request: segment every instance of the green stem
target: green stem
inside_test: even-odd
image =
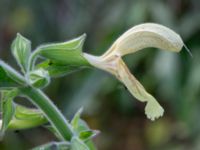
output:
[[[44,114],[47,118],[50,123],[54,126],[57,131],[63,138],[63,140],[65,140],[70,141],[73,135],[73,132],[69,123],[68,122],[61,113],[58,109],[48,97],[40,90],[36,89],[32,87],[24,87],[26,88],[21,88],[20,90],[23,95],[26,96],[31,99],[31,103],[32,101],[36,106],[42,110]]]

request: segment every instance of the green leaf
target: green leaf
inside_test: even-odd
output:
[[[31,42],[27,39],[18,33],[17,36],[13,42],[11,47],[12,51],[12,53],[22,70],[24,72],[26,72],[27,71],[29,59],[31,51]]]
[[[79,123],[81,114],[83,110],[83,108],[81,107],[74,116],[72,120],[71,119],[71,124],[74,130],[77,130],[79,127]]]
[[[54,61],[64,65],[69,65],[80,66],[87,65],[85,66],[90,66],[87,60],[83,57],[82,50],[83,45],[85,40],[86,35],[84,33],[83,35],[79,37],[72,40],[61,43],[55,43],[51,44],[43,45],[37,48],[37,54],[38,54],[43,57],[52,61]]]
[[[72,126],[74,130],[77,134],[78,136],[80,133],[80,132],[88,130],[90,130],[90,129],[86,122],[80,118],[79,119],[78,115],[79,114],[75,115],[72,122],[71,123]]]
[[[17,90],[14,90],[10,91],[2,91],[1,94],[1,101],[2,117],[2,122],[1,131],[1,135],[2,137],[4,133],[8,127],[9,124],[14,115],[15,111],[15,107],[13,102],[14,96],[15,98],[17,94]]]
[[[91,130],[85,121],[81,119],[79,119],[78,128],[77,127],[76,132],[80,137],[80,133],[82,132]],[[97,149],[93,141],[91,140],[93,139],[85,139],[84,141],[87,146],[88,146],[90,150],[96,150]],[[93,132],[96,132],[97,135],[99,133],[99,131],[93,130]],[[93,136],[89,138],[92,138],[96,135]]]
[[[41,68],[40,69],[34,70],[29,73],[29,77],[28,77],[30,84],[34,87],[39,88],[43,88],[47,86],[50,82],[50,79],[48,71],[45,70]]]
[[[9,88],[18,87],[22,85],[25,85],[25,79],[16,71],[8,65],[2,61],[0,59],[0,89],[7,89]]]
[[[78,138],[77,137],[73,137],[71,141],[71,146],[70,150],[90,150],[86,144]]]
[[[70,150],[70,144],[67,142],[51,142],[46,144],[45,144],[32,149],[33,150]]]
[[[59,64],[59,63],[48,60],[46,60],[42,62],[35,67],[38,68],[42,68],[48,71],[50,76],[53,77],[61,77],[73,72],[77,71],[82,69],[84,67],[78,66],[67,65]]]
[[[98,134],[99,132],[100,131],[92,130],[84,130],[86,131],[81,131],[79,134],[79,138],[84,141],[86,141],[92,138]]]

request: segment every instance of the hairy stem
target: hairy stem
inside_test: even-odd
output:
[[[39,108],[43,111],[44,115],[47,117],[48,121],[52,124],[63,139],[63,140],[67,140],[67,141],[71,140],[73,133],[73,132],[69,123],[68,122],[58,109],[48,97],[40,90],[36,89],[32,87],[24,87],[26,88],[21,88],[20,90],[23,96],[28,97],[31,101],[33,103]]]
[[[35,62],[37,58],[39,51],[37,48],[36,50],[34,50],[30,57],[28,65],[28,71],[31,71],[34,67]]]

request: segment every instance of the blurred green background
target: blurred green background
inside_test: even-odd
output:
[[[147,49],[128,56],[124,58],[130,69],[147,90],[154,95],[165,109],[165,113],[162,118],[153,122],[149,121],[144,114],[144,108],[145,104],[137,101],[133,98],[123,85],[110,75],[102,71],[89,69],[83,70],[58,79],[54,79],[51,84],[45,91],[54,102],[58,106],[68,119],[72,118],[73,114],[82,106],[84,106],[83,118],[87,121],[91,128],[100,130],[101,134],[95,138],[95,142],[99,150],[189,150],[200,150],[200,103],[199,99],[200,95],[200,1],[196,0],[106,0],[43,0],[39,1],[33,0],[0,0],[0,57],[12,65],[17,68],[16,63],[11,55],[10,48],[11,42],[15,38],[17,31],[32,41],[32,48],[44,43],[63,41],[74,38],[84,33],[87,33],[87,37],[84,47],[84,51],[92,54],[99,55],[106,51],[115,39],[132,26],[145,22],[153,22],[162,24],[171,28],[181,35],[185,43],[191,50],[193,54],[193,59],[184,49],[180,54],[172,53],[155,49]],[[9,131],[0,143],[0,150],[25,150],[52,140],[56,140],[54,136],[42,127],[20,131]]]

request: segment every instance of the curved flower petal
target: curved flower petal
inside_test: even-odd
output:
[[[103,56],[103,57],[107,57],[107,56],[116,54],[120,56],[123,56],[127,54],[133,53],[139,50],[149,47],[153,47],[162,49],[174,52],[179,52],[182,48],[184,44],[180,36],[176,33],[170,29],[164,26],[158,24],[152,23],[145,23],[133,27],[127,31],[116,40],[111,47]]]
[[[128,68],[121,58],[120,56],[113,56],[106,60],[102,58],[87,54],[84,54],[84,57],[89,61],[91,65],[95,66],[95,67],[106,71],[112,74],[120,81],[124,84],[132,95],[137,99],[142,102],[147,102],[145,109],[145,113],[149,119],[154,120],[157,118],[158,118],[163,115],[164,111],[163,109],[153,96],[149,94],[136,78],[131,74]]]
[[[126,65],[121,58],[118,61],[117,77],[127,88],[133,96],[137,99],[142,102],[147,102],[145,109],[145,113],[149,119],[154,120],[157,118],[158,118],[163,115],[164,111],[163,109],[153,96],[148,93],[142,85],[130,72]]]

